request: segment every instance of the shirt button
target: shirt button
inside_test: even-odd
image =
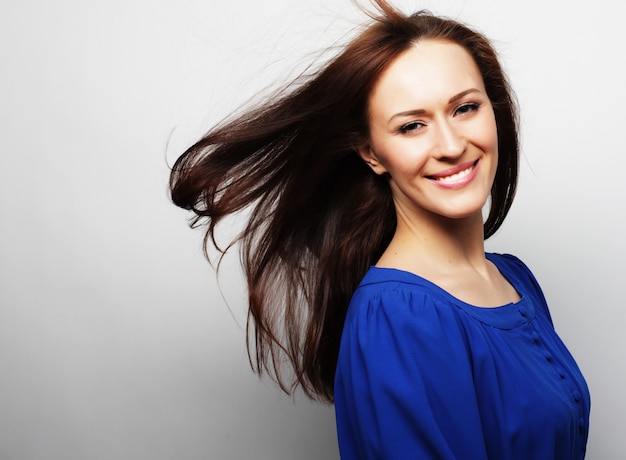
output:
[[[574,391],[572,394],[572,396],[574,400],[576,403],[580,403],[581,400],[581,396],[579,392],[578,391]]]
[[[552,356],[548,353],[547,353],[544,355],[547,362],[552,362]]]
[[[534,343],[538,345],[540,343],[539,336],[536,331],[533,331],[531,336]]]
[[[525,310],[521,309],[520,308],[520,312],[519,310],[521,316],[525,318],[527,317],[527,314]]]

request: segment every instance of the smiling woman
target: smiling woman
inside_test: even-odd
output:
[[[172,170],[171,186],[173,202],[196,213],[195,224],[207,224],[205,245],[215,244],[215,229],[224,217],[247,208],[252,212],[239,239],[249,292],[249,333],[251,361],[259,372],[269,372],[287,393],[300,385],[309,396],[335,403],[340,452],[343,459],[470,458],[475,459],[584,458],[590,403],[587,386],[573,358],[555,332],[543,294],[530,270],[513,255],[485,254],[484,241],[500,227],[511,206],[516,187],[518,160],[517,118],[512,95],[493,48],[484,36],[457,22],[422,12],[406,17],[381,0],[376,1],[380,12],[372,17],[372,23],[317,74],[298,80],[264,103],[211,130],[178,159]],[[293,378],[285,377],[281,363],[291,363]],[[482,207],[490,200],[489,215],[483,223]]]

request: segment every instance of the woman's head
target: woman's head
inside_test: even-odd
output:
[[[471,218],[478,223],[482,223],[481,211],[490,194],[498,163],[497,131],[494,112],[480,73],[473,59],[465,49],[452,42],[428,39],[419,41],[393,61],[379,78],[369,98],[369,139],[367,144],[358,148],[360,155],[376,174],[387,176],[398,215],[409,216],[413,225],[429,225],[435,216],[443,217],[445,222],[451,219]]]
[[[338,138],[344,137],[351,146],[361,146],[369,142],[369,104],[370,96],[381,75],[398,57],[417,44],[426,41],[442,41],[457,44],[469,54],[478,68],[488,97],[493,108],[497,128],[499,161],[491,193],[491,210],[485,225],[486,237],[492,235],[499,227],[511,206],[516,187],[518,163],[518,125],[516,108],[512,92],[492,46],[483,35],[458,22],[434,16],[426,12],[419,12],[407,17],[399,13],[381,0],[378,4],[383,14],[374,17],[374,23],[353,40],[346,48],[320,75],[320,80],[329,82],[325,89],[330,112],[335,108],[341,120],[335,120],[330,128]],[[346,147],[341,142],[339,148]],[[329,100],[334,97],[334,103]]]

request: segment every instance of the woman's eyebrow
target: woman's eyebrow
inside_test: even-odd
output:
[[[458,101],[458,100],[471,93],[476,92],[480,93],[481,92],[479,89],[475,88],[471,88],[466,90],[459,93],[451,98],[447,103],[451,104]]]
[[[395,118],[399,117],[410,116],[423,115],[426,111],[423,109],[414,109],[411,110],[399,112],[391,116],[387,123],[389,123]],[[468,94],[475,93],[473,92],[481,93],[480,89],[474,88],[470,88],[459,93],[453,96],[449,99],[448,104],[452,104],[456,102],[461,99]]]

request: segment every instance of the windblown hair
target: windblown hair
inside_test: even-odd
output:
[[[216,227],[224,217],[246,209],[250,212],[246,227],[232,243],[239,243],[249,296],[247,341],[251,366],[260,374],[267,373],[289,394],[299,385],[309,397],[332,402],[334,376],[343,324],[350,298],[369,267],[377,261],[390,242],[397,224],[393,200],[387,178],[373,173],[354,150],[368,141],[368,97],[380,75],[393,60],[420,40],[435,39],[459,44],[471,54],[479,69],[495,113],[498,136],[499,160],[491,195],[491,209],[484,225],[486,239],[500,227],[511,205],[516,187],[518,164],[518,120],[513,96],[492,46],[484,36],[455,21],[420,12],[407,17],[382,0],[374,0],[380,12],[371,16],[372,23],[320,70],[259,107],[213,129],[188,150],[174,163],[170,179],[172,202],[195,213],[191,226],[206,225],[204,249],[213,246],[223,252],[216,242]],[[286,377],[285,364],[294,371]]]

